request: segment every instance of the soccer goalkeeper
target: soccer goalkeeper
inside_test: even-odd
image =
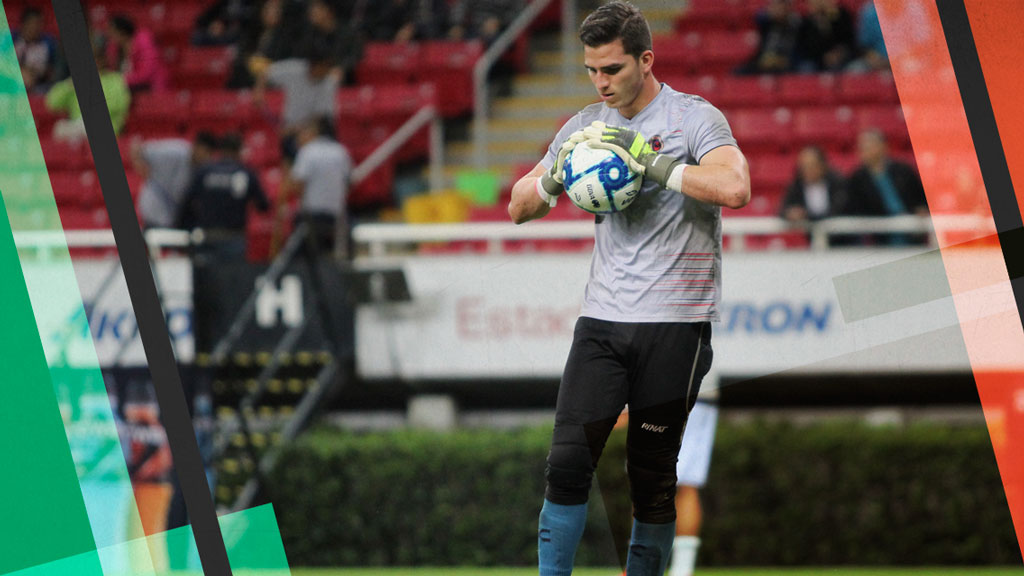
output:
[[[612,150],[645,177],[641,193],[627,210],[598,219],[593,262],[571,348],[558,393],[553,437],[546,468],[547,485],[537,533],[540,576],[571,575],[575,552],[583,530],[592,475],[609,434],[625,404],[630,409],[626,455],[634,517],[626,569],[629,576],[663,575],[675,534],[676,459],[684,426],[711,361],[711,321],[717,320],[721,288],[721,206],[740,208],[750,200],[749,170],[723,115],[704,99],[676,91],[654,79],[650,30],[641,12],[630,4],[614,0],[590,14],[580,28],[585,66],[602,102],[587,107],[563,125],[541,163],[514,185],[509,215],[517,224],[546,215],[563,190],[561,170],[565,158],[579,141]]]

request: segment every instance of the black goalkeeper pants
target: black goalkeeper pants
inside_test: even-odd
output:
[[[556,504],[569,505],[584,504],[588,498],[593,474],[608,437],[625,405],[630,405],[627,436],[627,467],[635,518],[641,522],[664,523],[675,521],[676,464],[683,430],[704,376],[711,367],[711,323],[631,323],[611,322],[582,317],[576,323],[574,338],[558,393],[554,431],[546,469],[546,499]]]

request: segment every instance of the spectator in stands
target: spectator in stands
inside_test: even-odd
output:
[[[25,86],[28,92],[43,92],[48,89],[50,84],[54,79],[55,68],[57,53],[55,40],[48,34],[44,33],[42,12],[38,9],[29,7],[25,9],[21,17],[19,29],[13,34],[14,50],[18,60]]]
[[[283,154],[288,159],[294,158],[296,152],[295,137],[300,127],[317,117],[335,117],[337,92],[342,72],[336,67],[328,49],[322,45],[310,45],[306,59],[290,59],[274,62],[262,57],[253,57],[250,61],[250,69],[256,79],[253,97],[257,103],[263,102],[267,85],[280,87],[284,92],[284,102],[280,130]]]
[[[135,23],[127,16],[119,15],[112,18],[109,27],[109,37],[106,50],[106,62],[112,69],[121,70],[129,87],[133,92],[142,91],[160,92],[166,90],[169,84],[168,71],[163,61],[153,35],[148,29],[136,27]]]
[[[853,20],[849,12],[835,0],[808,0],[809,9],[802,22],[799,34],[797,49],[801,59],[800,69],[807,72],[824,71],[841,71],[855,54],[855,40]]]
[[[243,29],[241,38],[239,42],[237,55],[233,63],[232,74],[228,82],[228,88],[235,89],[252,87],[255,81],[249,70],[248,63],[253,56],[260,56],[270,61],[282,59],[288,50],[288,45],[280,27],[282,12],[282,0],[265,0],[260,8],[260,16],[258,24],[254,24]]]
[[[54,138],[66,141],[78,141],[86,137],[84,122],[71,77],[69,77],[53,85],[47,93],[45,102],[48,110],[68,116],[56,122],[53,129]],[[94,54],[102,88],[115,133],[119,135],[127,119],[131,103],[131,94],[122,74],[107,67],[100,50],[96,47]]]
[[[204,232],[204,252],[212,252],[222,258],[240,258],[244,256],[246,244],[245,233],[248,207],[253,206],[262,213],[269,209],[269,204],[256,173],[240,160],[241,138],[236,134],[228,134],[221,139],[219,148],[220,156],[197,169],[186,191],[180,218],[180,227],[187,229],[201,228]]]
[[[846,183],[843,177],[830,167],[825,152],[819,146],[807,146],[801,150],[797,158],[797,167],[796,176],[788,188],[781,207],[781,216],[792,222],[814,221],[842,214],[846,208]]]
[[[792,8],[792,0],[769,0],[767,7],[759,12],[756,19],[760,39],[758,49],[753,58],[740,69],[740,73],[756,74],[761,73],[782,73],[791,71],[795,64],[796,49],[801,25],[800,15]]]
[[[449,38],[456,40],[475,39],[483,40],[488,45],[508,26],[524,7],[524,0],[456,0],[451,9],[451,20],[452,26],[449,31]]]
[[[278,220],[275,224],[274,236],[276,240],[272,242],[272,251],[278,245],[283,224],[280,220],[291,196],[299,198],[299,207],[294,224],[309,223],[314,244],[318,251],[324,252],[335,248],[336,230],[341,229],[346,231],[341,237],[340,253],[345,254],[347,250],[347,229],[345,205],[348,193],[353,165],[347,149],[334,138],[334,129],[328,117],[307,121],[298,132],[297,141],[299,148],[295,162],[282,185],[278,198]]]
[[[339,69],[342,75],[339,81],[343,83],[345,78],[354,68],[358,61],[360,50],[357,31],[351,27],[351,23],[340,21],[337,5],[328,0],[310,0],[307,13],[306,29],[302,37],[303,41],[300,53],[305,53],[318,46],[326,50],[333,60],[334,66]]]
[[[164,227],[174,227],[177,223],[182,202],[195,170],[210,161],[218,145],[217,139],[209,132],[199,132],[193,142],[178,138],[158,139],[137,144],[132,147],[132,162],[136,171],[144,179],[138,201],[140,214],[145,228]]]
[[[910,214],[924,216],[928,214],[927,202],[921,181],[915,169],[907,164],[890,158],[885,136],[880,130],[870,129],[861,133],[858,138],[858,153],[862,164],[849,177],[850,214],[867,216],[892,216]],[[879,235],[872,241],[885,244],[900,245],[910,243],[925,243],[928,239],[922,236],[912,237],[902,234]]]
[[[363,27],[369,40],[400,43],[407,43],[418,40],[438,38],[447,27],[448,4],[443,0],[387,0],[382,2],[367,3],[364,17],[366,23]]]
[[[252,0],[218,0],[201,13],[197,19],[195,29],[192,36],[192,43],[201,46],[219,46],[235,44],[239,41],[244,31],[254,25],[256,21],[259,7]]]
[[[913,167],[890,157],[885,135],[878,129],[867,129],[859,135],[857,146],[861,164],[851,175],[849,181],[849,190],[852,212],[859,215],[878,216],[908,214],[928,215],[926,199],[919,176]]]
[[[860,53],[860,57],[849,65],[848,70],[854,72],[879,71],[890,69],[887,52],[876,9],[873,1],[867,1],[862,6],[859,13],[857,32],[857,43]]]

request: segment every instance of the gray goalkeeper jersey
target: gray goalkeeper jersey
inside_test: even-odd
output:
[[[663,188],[652,182],[644,181],[640,195],[624,211],[599,217],[596,227],[595,247],[580,316],[616,322],[695,322],[718,319],[718,306],[721,294],[721,208]],[[681,159],[685,164],[696,165],[707,152],[724,145],[737,145],[722,113],[701,97],[678,92],[663,83],[659,94],[632,119],[626,119],[617,111],[599,103],[588,106],[569,120],[559,131],[542,161],[544,168],[551,168],[562,143],[571,134],[595,120],[640,131],[656,151]]]

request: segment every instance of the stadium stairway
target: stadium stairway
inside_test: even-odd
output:
[[[542,157],[551,138],[565,120],[584,106],[597,101],[594,89],[583,72],[581,61],[574,70],[578,72],[569,83],[564,83],[562,77],[561,33],[551,33],[532,37],[528,72],[514,76],[510,95],[492,98],[488,123],[489,145],[487,170],[498,174],[506,189]],[[470,138],[466,141],[450,141],[446,150],[445,178],[448,183],[453,182],[456,174],[474,166],[474,145]],[[647,15],[654,34],[671,33],[674,20],[679,13],[679,8],[666,8],[662,0],[640,0],[636,3]]]

